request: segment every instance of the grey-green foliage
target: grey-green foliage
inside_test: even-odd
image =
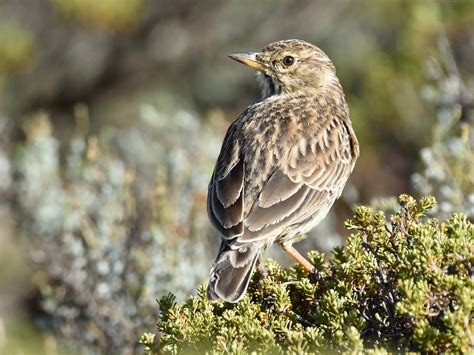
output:
[[[422,93],[426,101],[436,108],[436,121],[433,127],[431,144],[421,150],[421,168],[419,172],[412,175],[412,182],[416,191],[423,195],[429,194],[435,196],[440,204],[435,213],[438,216],[446,217],[454,211],[463,211],[470,219],[474,218],[474,82],[465,83],[460,75],[446,39],[442,36],[439,41],[440,47],[441,61],[432,60],[428,63],[429,75],[432,81],[431,85],[426,85]]]
[[[399,199],[402,208],[388,220],[383,214],[366,207],[357,208],[354,217],[346,222],[346,227],[353,232],[344,248],[336,248],[328,262],[319,252],[311,252],[308,256],[319,272],[310,276],[299,266],[284,269],[270,259],[265,263],[269,275],[265,279],[257,272],[252,279],[248,292],[242,301],[236,304],[206,301],[205,287],[199,288],[197,295],[189,297],[183,304],[177,304],[172,293],[159,301],[161,316],[157,325],[158,334],[146,333],[141,338],[146,353],[192,353],[196,351],[208,351],[212,353],[273,353],[350,352],[383,353],[387,351],[411,351],[460,353],[474,350],[473,308],[474,304],[474,227],[464,214],[456,213],[445,221],[427,218],[426,214],[435,204],[434,198],[423,198],[418,202],[408,195],[402,195]]]
[[[71,140],[69,145],[62,146],[52,133],[52,127],[46,115],[39,115],[25,123],[26,142],[17,145],[14,168],[18,178],[13,183],[21,230],[26,234],[29,255],[35,270],[32,277],[39,294],[37,298],[44,315],[41,320],[61,338],[81,350],[130,353],[135,350],[137,334],[152,326],[157,315],[153,311],[157,299],[172,289],[181,299],[206,277],[211,256],[205,242],[208,226],[205,215],[196,212],[204,209],[208,170],[205,163],[212,164],[212,158],[203,150],[196,149],[196,138],[191,137],[200,120],[188,113],[184,124],[180,117],[170,117],[166,130],[162,127],[148,128],[147,134],[135,131],[136,145],[130,144],[127,153],[132,154],[139,147],[146,146],[155,163],[156,178],[146,182],[138,167],[126,162],[124,158],[104,147],[97,139],[77,136]],[[170,130],[185,142],[177,147],[163,138],[156,145],[150,137],[153,131],[158,137],[170,135]],[[169,156],[174,156],[174,165],[168,163]],[[192,155],[199,155],[195,160],[188,159]],[[198,160],[199,168],[192,166]]]

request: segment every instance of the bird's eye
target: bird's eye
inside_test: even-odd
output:
[[[290,66],[295,62],[295,58],[291,56],[287,56],[283,58],[283,64],[286,66]]]

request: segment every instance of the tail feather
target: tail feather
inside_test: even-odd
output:
[[[226,301],[234,303],[239,301],[244,295],[246,291],[256,262],[260,253],[260,248],[255,246],[249,246],[234,250],[223,243],[220,251],[210,272],[211,276],[207,292],[208,299],[213,300],[222,299]]]

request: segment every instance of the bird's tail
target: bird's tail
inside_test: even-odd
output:
[[[229,246],[222,242],[220,250],[215,262],[212,267],[210,273],[210,279],[207,291],[207,296],[209,300],[221,299],[233,303],[238,302],[244,295],[246,291],[256,262],[260,254],[261,248],[257,246],[248,246],[233,250]]]

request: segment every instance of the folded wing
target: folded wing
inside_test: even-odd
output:
[[[282,157],[263,183],[260,191],[245,194],[245,178],[251,179],[259,175],[259,171],[246,171],[242,154],[234,128],[231,126],[227,134],[209,187],[208,202],[208,210],[211,221],[231,249],[238,249],[250,243],[260,242],[264,244],[271,242],[278,236],[282,236],[297,225],[306,223],[311,220],[323,218],[335,200],[340,194],[354,166],[356,151],[351,137],[352,131],[340,120],[334,119],[327,123],[315,135],[288,145]]]

